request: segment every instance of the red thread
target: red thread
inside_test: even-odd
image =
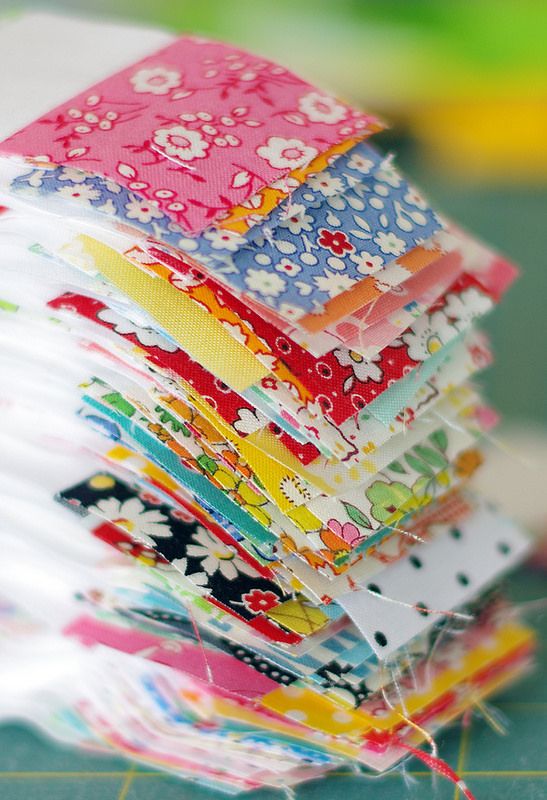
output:
[[[451,767],[444,761],[408,744],[402,742],[398,742],[398,746],[407,750],[429,767],[433,771],[448,779],[458,787],[467,800],[476,800],[476,799],[465,783]]]

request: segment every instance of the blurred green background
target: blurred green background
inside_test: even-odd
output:
[[[544,342],[546,335],[547,266],[544,252],[547,200],[547,2],[522,0],[237,0],[59,0],[25,3],[0,1],[0,9],[36,8],[137,21],[222,38],[272,57],[332,91],[385,116],[391,129],[377,138],[382,147],[397,151],[399,163],[441,210],[493,244],[522,266],[522,278],[487,325],[493,336],[498,361],[484,379],[491,399],[508,420],[547,423],[547,374]]]

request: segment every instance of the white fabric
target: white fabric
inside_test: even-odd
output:
[[[470,601],[503,573],[512,568],[526,555],[529,549],[529,541],[512,521],[485,507],[457,526],[449,527],[428,544],[414,546],[410,555],[388,568],[374,579],[375,591],[365,587],[341,597],[338,601],[350,616],[379,658],[385,659],[443,617],[438,614],[421,615],[415,608],[405,607],[402,603],[425,606],[430,609],[440,611],[452,610]],[[460,534],[457,538],[452,534],[455,529]]]
[[[42,13],[32,13],[0,20],[0,140],[5,139],[40,116],[101,80],[170,43],[174,36],[163,31],[125,24],[98,22],[87,19],[72,18]]]

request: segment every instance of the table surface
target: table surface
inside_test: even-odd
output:
[[[497,697],[491,707],[497,709],[507,728],[507,735],[501,737],[478,715],[465,730],[458,725],[438,737],[440,755],[456,768],[479,800],[541,800],[547,796],[547,685],[545,669],[547,661],[547,612],[536,612],[527,615],[539,634],[537,668],[522,681]],[[0,800],[168,800],[221,800],[223,795],[152,771],[130,765],[121,759],[98,757],[60,747],[28,729],[14,724],[0,727]],[[409,761],[406,770],[406,777],[399,773],[373,779],[340,771],[320,780],[300,785],[296,790],[296,800],[335,800],[342,797],[348,800],[458,800],[458,791],[446,780],[434,777],[417,761]],[[546,575],[523,568],[508,583],[509,592],[518,603],[534,600],[545,594]],[[267,790],[244,795],[249,800],[283,800],[283,793]]]

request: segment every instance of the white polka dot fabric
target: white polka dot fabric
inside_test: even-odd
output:
[[[343,596],[339,601],[380,659],[386,659],[425,630],[443,618],[443,614],[437,612],[457,609],[486,588],[504,572],[515,567],[529,551],[529,541],[516,525],[484,506],[471,517],[458,525],[448,527],[431,542],[413,547],[411,554],[385,570],[358,590]]]

